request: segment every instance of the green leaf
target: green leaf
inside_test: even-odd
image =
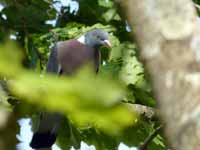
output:
[[[123,88],[118,83],[113,81],[109,78],[105,77],[97,77],[93,74],[89,73],[81,73],[75,77],[71,78],[67,77],[57,78],[53,76],[49,76],[45,75],[45,77],[41,78],[37,75],[30,73],[24,73],[18,76],[16,80],[11,83],[10,86],[13,92],[21,98],[26,100],[32,103],[35,103],[48,109],[53,111],[57,111],[65,113],[67,115],[79,125],[81,126],[87,124],[95,125],[100,128],[111,133],[117,133],[117,131],[122,129],[123,127],[131,124],[133,116],[127,109],[120,105],[120,101],[124,95]],[[106,114],[105,116],[102,114]],[[122,118],[119,120],[118,118]]]
[[[114,6],[114,2],[110,0],[98,0],[98,4],[101,6],[109,8],[112,8]]]

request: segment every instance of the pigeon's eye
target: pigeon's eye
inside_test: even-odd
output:
[[[104,40],[101,36],[97,35],[97,39],[101,40],[99,41],[104,41]]]

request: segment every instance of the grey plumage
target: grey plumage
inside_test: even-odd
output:
[[[54,47],[53,47],[48,60],[46,68],[46,72],[54,73],[58,73],[58,69],[59,65],[58,67],[57,51],[57,44],[55,44]]]
[[[97,72],[99,67],[99,62],[100,56],[99,47],[102,46],[110,46],[110,44],[108,40],[108,33],[102,30],[97,29],[89,32],[85,34],[84,39],[85,39],[84,43],[82,43],[75,39],[59,42],[54,46],[50,54],[48,62],[46,67],[46,71],[52,73],[60,75],[73,75],[78,69],[84,65],[88,64],[92,64],[95,72]],[[43,112],[42,114],[43,114],[40,118],[40,123],[38,127],[38,129],[34,134],[31,143],[30,142],[31,147],[36,148],[42,148],[51,147],[55,141],[60,125],[61,120],[63,116],[61,114],[57,113],[47,113]]]

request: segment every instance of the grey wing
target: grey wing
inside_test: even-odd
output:
[[[36,122],[37,124],[36,128],[35,128],[33,136],[31,141],[30,144],[32,148],[44,148],[49,147],[53,145],[56,139],[57,134],[60,126],[62,117],[63,117],[61,114],[53,112],[49,113],[50,112],[41,112],[38,117]],[[54,73],[58,74],[60,72],[59,67],[57,55],[57,45],[55,44],[56,45],[52,48],[46,67],[46,71],[50,73]]]
[[[57,48],[57,44],[55,44],[55,45],[52,49],[46,66],[46,71],[50,73],[57,73],[57,75],[60,71],[60,68],[58,62],[58,55]]]

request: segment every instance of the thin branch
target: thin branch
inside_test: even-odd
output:
[[[199,5],[195,3],[194,2],[194,6],[200,11],[200,5]]]
[[[153,131],[145,140],[143,143],[139,148],[139,150],[147,150],[147,148],[150,142],[157,136],[159,131],[161,130],[162,126],[163,125],[160,126]]]
[[[146,106],[138,104],[134,104],[126,103],[125,105],[132,111],[138,114],[139,115],[141,115],[149,119],[150,119],[154,118],[158,116],[159,112],[156,108]]]

